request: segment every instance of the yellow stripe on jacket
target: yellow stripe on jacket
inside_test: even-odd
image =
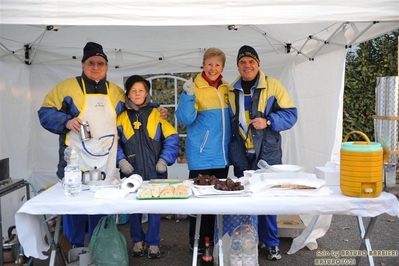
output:
[[[156,108],[153,108],[147,120],[147,125],[146,129],[150,138],[154,140],[158,128],[158,124],[162,124],[161,125],[162,132],[165,138],[169,137],[169,136],[174,134],[178,134],[175,128],[166,120],[161,118],[160,113]],[[130,139],[135,133],[133,126],[134,121],[130,121],[127,110],[118,115],[117,121],[117,125],[123,125],[123,132],[126,139]]]
[[[76,78],[70,78],[56,85],[46,96],[43,102],[42,107],[54,107],[59,111],[62,107],[63,102],[66,97],[73,99],[73,103],[78,110],[81,111],[83,107],[84,103],[84,95],[82,89],[79,84]],[[108,93],[113,107],[115,108],[119,102],[125,102],[125,95],[121,89],[114,83],[108,81],[108,91],[112,91],[114,93]]]

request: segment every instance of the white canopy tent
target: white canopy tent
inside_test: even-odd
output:
[[[287,89],[299,111],[298,123],[290,130],[283,133],[284,163],[303,165],[310,172],[329,161],[339,161],[339,151],[342,138],[342,106],[346,51],[351,46],[399,28],[399,4],[397,0],[327,0],[323,1],[307,0],[228,0],[205,0],[200,2],[187,0],[142,0],[97,1],[0,0],[0,146],[0,158],[10,157],[12,178],[23,178],[35,184],[37,180],[54,180],[57,161],[57,136],[44,130],[39,124],[37,113],[45,95],[58,82],[81,73],[80,62],[84,45],[88,40],[102,44],[109,59],[108,79],[123,87],[123,77],[135,74],[148,74],[190,72],[200,72],[203,52],[210,47],[218,47],[226,53],[227,59],[224,76],[230,83],[237,76],[236,57],[239,47],[245,44],[253,46],[260,56],[261,68],[267,75],[279,79]],[[3,230],[13,223],[13,215],[18,207],[20,197],[9,195],[2,203]]]

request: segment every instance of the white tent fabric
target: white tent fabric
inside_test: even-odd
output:
[[[262,69],[269,76],[279,79],[288,90],[298,108],[299,118],[294,128],[283,133],[284,163],[304,165],[308,172],[313,172],[314,167],[323,165],[329,161],[339,161],[339,152],[342,135],[342,102],[346,51],[348,47],[399,28],[399,4],[397,0],[327,0],[323,1],[307,0],[290,1],[286,0],[224,0],[184,1],[138,0],[98,1],[1,0],[0,5],[0,158],[10,157],[12,178],[23,178],[35,184],[39,180],[54,180],[57,161],[57,136],[46,131],[39,124],[37,113],[45,95],[58,82],[81,73],[80,61],[83,47],[88,40],[102,44],[110,65],[108,79],[123,87],[123,77],[135,74],[148,74],[190,72],[200,72],[203,52],[210,47],[218,47],[226,53],[227,59],[224,76],[227,81],[233,81],[237,75],[236,60],[237,51],[244,43],[253,46],[259,53]],[[3,202],[3,230],[13,223],[13,215],[20,204],[22,190],[15,196],[9,194]]]
[[[364,21],[397,20],[398,5],[397,1],[387,0],[355,0],[350,2],[343,0],[325,0],[321,1],[307,0],[251,0],[247,1],[239,0],[204,0],[200,2],[191,0],[170,0],[166,1],[154,0],[139,0],[135,1],[121,0],[110,2],[105,0],[87,1],[71,0],[66,2],[61,0],[2,0],[1,14],[2,23],[13,24],[25,24],[48,25],[52,24],[67,25],[140,25],[144,26],[153,25],[163,25],[167,26],[178,25],[213,25],[242,24],[279,24],[311,22],[352,21]]]

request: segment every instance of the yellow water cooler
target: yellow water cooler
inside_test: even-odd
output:
[[[351,131],[344,139],[341,147],[340,158],[340,188],[342,193],[347,196],[356,197],[378,197],[381,193],[383,189],[383,149],[380,143],[374,142],[370,142],[369,138],[363,133],[359,131]],[[366,141],[359,141],[349,142],[347,141],[352,134],[360,134]]]

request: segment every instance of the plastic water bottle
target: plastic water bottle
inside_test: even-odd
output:
[[[64,169],[64,183],[63,181],[65,195],[70,196],[77,196],[81,192],[82,188],[82,173],[79,164],[78,160],[79,156],[79,148],[75,146],[75,142],[71,142],[69,146],[65,149],[64,153],[64,157],[67,162],[67,166]]]
[[[234,231],[231,237],[230,252],[230,266],[242,266],[242,253],[241,236],[239,231]]]
[[[246,226],[242,235],[242,247],[243,251],[242,256],[242,266],[258,266],[258,260],[257,247],[258,243],[257,238],[257,233],[256,233],[252,230],[250,226]]]

